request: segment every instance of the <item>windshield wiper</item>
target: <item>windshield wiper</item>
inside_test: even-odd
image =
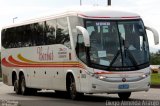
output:
[[[118,57],[120,53],[120,50],[118,50],[115,56],[111,62],[109,68],[112,66]]]
[[[125,50],[125,53],[127,51],[128,52],[128,56],[131,62],[134,66],[135,67],[137,68],[135,69],[139,69],[138,66],[136,59],[134,57],[130,51],[130,49],[129,51],[127,47]]]
[[[136,69],[139,69],[138,66],[136,59],[134,57],[130,51],[130,50],[127,49],[129,48],[125,48],[124,52],[125,58],[126,56],[126,52],[127,52],[129,59]],[[118,57],[121,52],[122,51],[118,50],[115,56],[111,62],[109,68],[114,64]]]
[[[131,51],[129,50],[129,44],[128,41],[125,40],[123,40],[123,45],[124,45],[124,51],[123,51],[124,52],[124,56],[126,58],[126,54],[133,65],[136,69],[140,69],[138,68],[138,65],[136,60],[135,57],[132,55]],[[128,54],[128,55],[127,54]],[[124,61],[125,61],[125,60]]]

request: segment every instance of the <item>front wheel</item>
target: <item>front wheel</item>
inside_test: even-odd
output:
[[[123,93],[118,93],[118,95],[120,98],[120,99],[124,100],[128,100],[131,95],[131,92],[121,92]]]
[[[77,98],[77,94],[75,81],[73,77],[71,75],[70,80],[69,90],[70,98],[74,100]]]
[[[73,76],[71,75],[69,78],[69,85],[68,89],[69,87],[68,92],[69,96],[72,100],[76,100],[77,99],[82,95],[84,94],[82,94],[77,92],[76,88],[76,84]]]

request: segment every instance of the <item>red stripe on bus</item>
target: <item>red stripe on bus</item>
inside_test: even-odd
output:
[[[2,59],[2,63],[4,66],[11,67],[16,67],[18,65],[11,64],[8,62],[7,62],[5,58]]]
[[[10,62],[15,64],[22,65],[30,65],[27,63],[21,62],[16,60],[11,56],[9,56],[8,59]]]
[[[112,17],[104,16],[89,16],[82,14],[78,14],[81,16],[88,18],[110,18]]]
[[[45,67],[57,67],[55,68],[64,67],[62,68],[71,67],[75,67],[73,68],[77,67],[85,69],[84,68],[84,66],[82,64],[78,63],[74,64],[76,63],[65,64],[61,63],[57,64],[52,63],[54,64],[41,64],[43,63],[37,64],[33,64],[21,62],[16,60],[11,56],[9,56],[8,61],[9,59],[9,63],[6,59],[7,58],[3,58],[2,60],[2,64],[7,67],[42,67],[40,68]]]

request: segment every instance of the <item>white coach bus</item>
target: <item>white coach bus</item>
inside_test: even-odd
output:
[[[58,14],[33,20],[27,21],[26,22],[5,27],[2,30],[2,55],[1,57],[3,81],[6,85],[14,86],[15,93],[24,95],[35,92],[41,89],[49,89],[57,91],[65,91],[69,94],[70,98],[75,99],[85,93],[117,93],[121,99],[129,99],[131,92],[142,91],[148,91],[150,87],[149,48],[148,41],[146,33],[146,29],[153,33],[155,45],[159,43],[159,37],[157,31],[152,28],[145,26],[140,16],[134,13],[113,10],[107,7],[102,8],[98,7],[92,7],[94,8],[82,9],[76,9],[72,11],[68,11]]]

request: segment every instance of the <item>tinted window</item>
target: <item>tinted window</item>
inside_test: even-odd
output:
[[[55,44],[56,43],[55,39],[56,41],[56,20],[48,20],[50,21],[46,21],[46,25],[45,30],[46,34],[45,32],[45,38],[46,44],[50,45],[51,44]]]
[[[59,44],[63,44],[70,48],[70,44],[69,33],[68,29],[67,18],[59,18],[61,19],[56,19],[43,22],[35,23],[22,26],[20,26],[12,28],[4,29],[2,32],[2,46],[6,48],[16,48],[20,47],[37,46],[44,45]]]
[[[70,48],[70,42],[69,33],[67,21],[67,18],[59,18],[61,19],[57,19],[57,23],[56,34],[56,43],[61,44],[63,44]]]
[[[14,28],[12,35],[11,35],[13,40],[14,48],[19,47],[23,47],[24,46],[24,42],[23,43],[22,38],[24,40],[24,38],[23,38],[25,34],[25,28],[23,25],[22,27],[18,27]],[[11,48],[12,48],[12,47],[11,46]]]
[[[6,36],[7,42],[6,40],[7,45],[5,45],[9,48],[15,48],[17,45],[18,44],[18,40],[15,32],[16,28],[10,28],[6,30]]]
[[[24,42],[24,47],[32,46],[36,45],[34,43],[34,39],[32,37],[33,33],[32,35],[32,28],[31,30],[32,26],[31,28],[32,25],[26,25],[25,28],[25,33],[22,38],[22,42]]]
[[[41,23],[35,23],[30,26],[31,28],[31,35],[30,35],[32,40],[32,44],[33,46],[36,45],[36,46],[45,45],[44,36],[44,23],[43,22]],[[26,36],[27,36],[27,35],[26,34]]]
[[[3,47],[5,47],[6,49],[7,44],[6,40],[7,42],[7,37],[5,36],[6,30],[5,28],[4,30],[2,30],[1,36],[2,42],[1,42]]]

